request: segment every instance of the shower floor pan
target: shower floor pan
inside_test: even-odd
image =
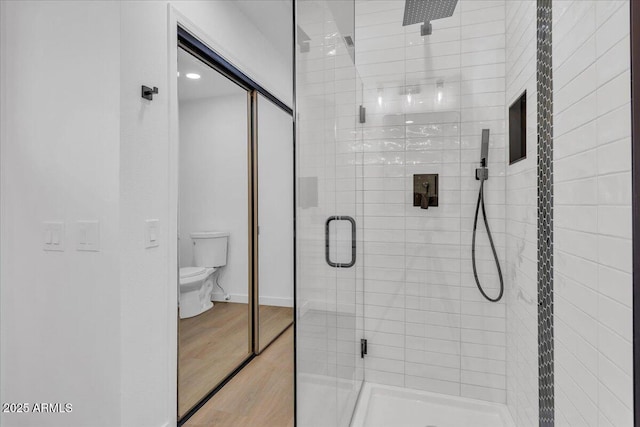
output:
[[[351,427],[478,427],[516,427],[505,405],[464,398],[370,383],[364,383],[352,422]]]

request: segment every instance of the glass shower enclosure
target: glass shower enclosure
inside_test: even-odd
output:
[[[297,258],[297,410],[299,426],[349,426],[363,379],[362,339],[363,335],[362,303],[363,293],[361,216],[362,212],[362,136],[359,112],[362,90],[353,59],[354,3],[349,1],[297,1],[296,8],[297,29],[296,100],[298,109],[296,142]]]

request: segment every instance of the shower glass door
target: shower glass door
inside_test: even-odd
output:
[[[297,380],[297,415],[299,426],[349,426],[363,377],[360,347],[363,326],[358,301],[362,298],[361,249],[361,202],[362,156],[358,109],[361,90],[353,59],[353,1],[322,1],[298,1],[296,5],[296,101],[297,105],[296,166],[296,216]]]

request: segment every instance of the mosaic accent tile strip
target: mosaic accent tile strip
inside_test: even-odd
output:
[[[538,345],[539,397],[539,425],[543,427],[554,426],[554,356],[553,245],[553,115],[552,36],[552,0],[537,0],[537,98],[538,161],[537,165],[538,185],[537,255],[538,273]]]

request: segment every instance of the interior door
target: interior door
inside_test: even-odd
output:
[[[249,225],[252,209],[249,193],[250,184],[249,153],[249,91],[186,50],[179,48],[178,56],[179,168],[179,265],[181,276],[177,285],[179,291],[178,362],[178,418],[183,417],[252,355],[251,339],[251,284],[249,248],[252,235]],[[202,249],[207,243],[197,237],[211,232],[227,235],[226,263],[217,258],[214,262]]]
[[[293,323],[294,265],[294,169],[293,120],[291,115],[262,95],[257,94],[257,117],[258,221],[258,325],[256,351],[259,353]]]

